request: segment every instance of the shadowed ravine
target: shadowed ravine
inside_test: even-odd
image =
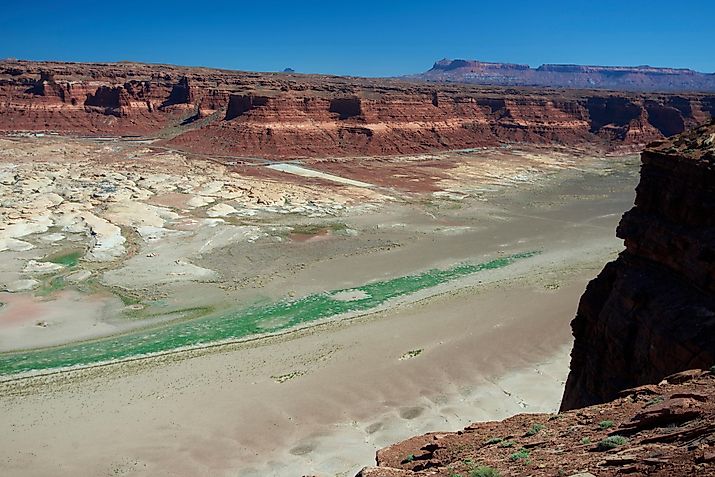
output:
[[[251,307],[216,316],[212,316],[114,337],[38,350],[4,354],[0,356],[0,374],[6,375],[74,366],[88,366],[110,361],[126,359],[188,347],[193,347],[224,341],[236,340],[253,335],[277,332],[318,320],[352,312],[360,312],[372,309],[394,298],[407,295],[482,271],[502,268],[522,259],[532,257],[540,252],[531,251],[515,254],[478,264],[461,264],[444,270],[434,269],[425,272],[367,284],[356,288],[314,294],[295,300],[284,300],[268,305]]]

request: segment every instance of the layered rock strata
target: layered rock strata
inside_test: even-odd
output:
[[[42,63],[3,60],[0,64],[0,131],[51,131],[98,135],[144,135],[163,138],[168,146],[199,152],[237,156],[300,157],[404,154],[512,143],[588,145],[606,149],[638,145],[675,134],[708,120],[715,110],[715,95],[702,93],[664,94],[640,94],[579,90],[523,89],[458,85],[434,85],[397,80],[287,74],[251,73],[209,69],[127,63],[109,64]]]

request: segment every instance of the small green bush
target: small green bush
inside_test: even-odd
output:
[[[614,423],[612,420],[604,420],[599,423],[599,427],[604,430],[613,427]]]
[[[586,445],[591,444],[591,439],[589,437],[585,437],[581,439],[581,443],[582,445]]]
[[[512,441],[508,441],[508,440],[500,443],[499,447],[503,447],[505,448],[512,447],[515,443]]]
[[[487,466],[480,466],[475,469],[471,470],[468,477],[500,477],[500,473],[495,469],[491,467]]]
[[[499,444],[499,443],[503,442],[503,440],[502,438],[494,437],[496,438],[491,438],[486,441],[485,440],[485,445]]]
[[[664,397],[662,396],[657,396],[651,399],[646,402],[645,407],[651,406],[652,405],[657,404],[664,401]]]
[[[627,443],[629,441],[625,437],[617,435],[613,435],[615,436],[610,436],[603,439],[597,444],[597,451],[606,451],[618,447]]]
[[[526,449],[522,449],[510,455],[510,459],[513,461],[518,461],[524,459],[528,459],[530,455],[530,452]]]
[[[415,457],[414,454],[409,454],[404,460],[404,462],[410,462],[414,461]]]
[[[526,436],[532,436],[544,429],[544,425],[540,424],[536,423],[538,424],[534,424],[526,431]]]

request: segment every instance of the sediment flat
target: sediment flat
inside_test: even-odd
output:
[[[501,418],[520,411],[556,411],[567,371],[571,320],[585,285],[623,246],[612,233],[622,211],[631,206],[638,164],[631,158],[597,158],[499,153],[498,158],[462,156],[438,182],[438,191],[378,187],[373,190],[349,186],[333,191],[322,184],[283,184],[302,199],[303,209],[283,214],[266,208],[297,209],[281,199],[241,209],[238,195],[229,207],[257,214],[221,216],[210,229],[212,203],[224,201],[207,178],[190,194],[175,190],[151,193],[91,212],[110,224],[119,222],[129,253],[110,263],[82,259],[61,270],[63,280],[86,269],[97,279],[88,286],[13,292],[7,296],[31,298],[43,306],[63,304],[77,292],[104,303],[104,315],[90,319],[92,308],[79,310],[87,320],[76,323],[62,315],[45,327],[3,320],[14,304],[0,311],[0,324],[24,339],[24,344],[1,358],[45,348],[40,333],[59,331],[55,344],[70,349],[82,340],[104,340],[137,332],[135,326],[161,333],[162,329],[249,306],[261,306],[337,290],[336,300],[364,299],[364,286],[435,270],[446,270],[464,263],[476,264],[531,251],[539,252],[501,268],[479,270],[339,319],[327,319],[250,341],[223,344],[34,377],[5,375],[0,387],[0,473],[11,475],[351,475],[372,458],[376,449],[411,435],[433,430],[455,430],[475,420]],[[43,236],[62,233],[51,229],[22,236],[33,250],[7,250],[15,262],[40,261],[55,249],[67,263],[64,245],[43,245]],[[138,208],[156,224],[132,224],[126,220]],[[101,329],[92,333],[64,333],[66,323]],[[16,265],[0,270],[0,278],[24,279]],[[263,177],[242,179],[268,198]],[[332,209],[331,192],[345,198],[343,209]],[[377,182],[342,171],[339,175],[369,183]],[[311,205],[312,196],[326,198],[316,206]],[[191,308],[202,316],[181,315]],[[167,208],[158,211],[140,204]]]

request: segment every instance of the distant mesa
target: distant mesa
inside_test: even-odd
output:
[[[283,70],[284,73],[295,73],[295,70],[292,68],[288,67]]]
[[[454,59],[443,59],[434,63],[431,69],[423,73],[409,76],[412,79],[437,82],[465,83],[502,86],[527,86],[584,89],[606,89],[624,91],[655,91],[680,92],[684,91],[715,92],[715,74],[709,74],[681,68],[663,68],[647,66],[598,66],[567,64],[544,64],[536,68],[521,64],[484,62],[475,60]]]

